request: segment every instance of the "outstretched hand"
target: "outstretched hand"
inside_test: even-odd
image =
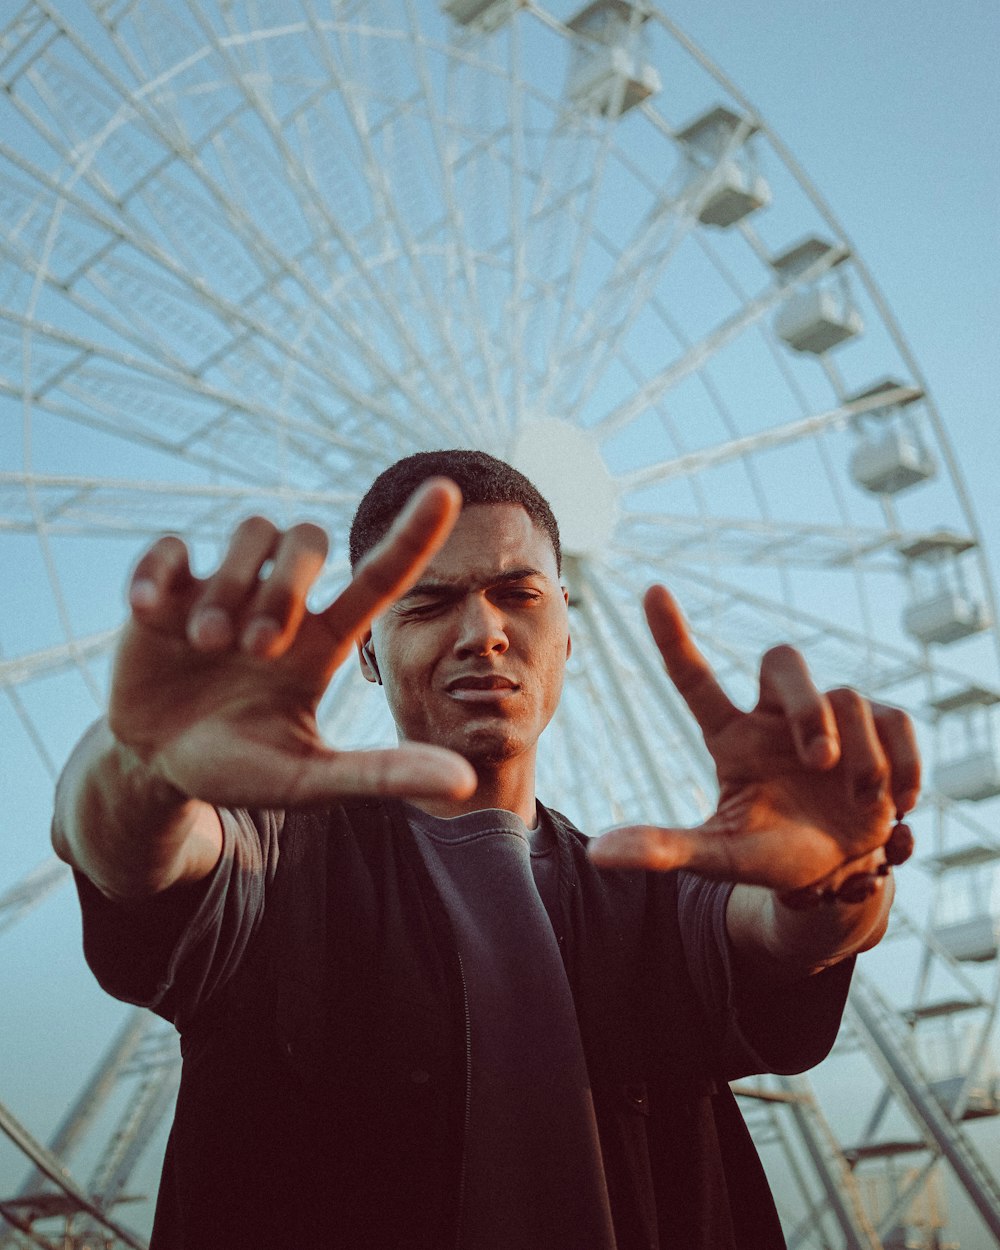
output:
[[[324,743],[315,718],[319,702],[333,675],[353,649],[358,632],[411,584],[447,537],[461,509],[461,493],[452,482],[436,478],[417,491],[384,540],[360,564],[349,586],[322,612],[309,612],[305,599],[321,570],[327,553],[326,534],[308,523],[282,532],[260,517],[239,526],[216,573],[205,580],[192,576],[186,546],[176,537],[161,538],[139,561],[129,589],[131,616],[124,630],[114,668],[109,714],[111,732],[152,770],[186,796],[228,806],[288,807],[357,794],[465,797],[475,789],[475,775],[468,762],[450,751],[424,744],[408,744],[397,749],[341,752]]]
[[[603,866],[670,870],[684,868],[709,876],[794,891],[822,881],[846,863],[863,860],[888,843],[894,821],[913,807],[919,791],[920,765],[913,726],[902,711],[870,702],[848,688],[818,692],[801,655],[789,646],[767,651],[761,664],[759,701],[751,712],[743,712],[731,702],[693,641],[675,601],[661,585],[646,593],[646,618],[672,680],[698,722],[716,766],[720,790],[718,809],[703,825],[687,830],[640,825],[614,829],[591,843],[592,858]]]

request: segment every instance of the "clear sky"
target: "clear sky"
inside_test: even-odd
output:
[[[878,281],[917,356],[959,455],[982,524],[990,535],[994,574],[1000,557],[1000,498],[998,494],[997,399],[1000,394],[1000,128],[1000,82],[997,71],[1000,18],[993,0],[959,0],[951,5],[912,0],[821,2],[805,0],[771,0],[765,5],[679,0],[665,7],[678,23],[739,85],[819,187]]]
[[[671,0],[663,6],[680,27],[733,79],[795,155],[831,206],[887,298],[920,363],[953,442],[991,553],[994,576],[1000,571],[1000,503],[998,499],[1000,396],[1000,244],[997,206],[1000,201],[997,50],[1000,46],[1000,15],[992,0],[957,0],[947,5],[918,0],[772,0],[756,5],[742,0]],[[115,1005],[78,986],[80,966],[63,939],[54,951],[47,946],[51,914],[47,906],[41,915],[0,939],[8,964],[0,976],[0,995],[15,1005],[0,1015],[0,1095],[44,1137],[70,1090],[76,1088],[120,1013]],[[42,830],[37,851],[15,830],[13,855],[19,871],[42,857]],[[19,1172],[12,1154],[0,1144],[0,1190],[17,1182]],[[56,725],[52,728],[53,751],[67,748]],[[967,1250],[980,1250],[976,1240],[962,1240]],[[59,986],[60,1002],[52,1002],[51,985]],[[10,883],[0,866],[0,889]]]

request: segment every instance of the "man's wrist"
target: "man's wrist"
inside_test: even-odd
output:
[[[209,863],[217,850],[214,824],[209,838],[204,835],[206,823],[201,812],[207,805],[186,795],[113,734],[106,719],[92,726],[72,755],[58,783],[51,838],[57,855],[87,876],[110,899],[142,898],[190,875],[193,849],[200,857],[199,863]]]
[[[110,749],[114,757],[114,767],[118,775],[117,781],[134,800],[141,800],[143,807],[167,810],[182,807],[192,800],[190,796],[178,788],[165,774],[154,757],[146,759],[135,748],[115,737],[109,728],[111,738]]]
[[[861,856],[846,861],[826,877],[799,889],[775,893],[776,902],[793,911],[807,911],[819,906],[842,904],[850,906],[863,903],[882,889],[894,866],[903,863],[913,851],[913,835],[908,826],[898,819],[884,845]]]
[[[764,887],[738,884],[733,891],[727,913],[727,928],[740,961],[774,984],[787,984],[811,977],[876,943],[884,932],[892,889],[892,878],[887,878],[888,888],[880,891],[863,906],[839,905],[820,907],[810,911],[797,911],[779,903],[777,892]]]

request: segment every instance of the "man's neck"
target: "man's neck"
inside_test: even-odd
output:
[[[446,819],[485,809],[495,808],[512,812],[520,817],[530,830],[537,824],[534,758],[529,761],[504,760],[500,766],[479,765],[472,761],[479,780],[476,791],[468,798],[460,800],[423,798],[410,800],[415,806],[431,815]]]

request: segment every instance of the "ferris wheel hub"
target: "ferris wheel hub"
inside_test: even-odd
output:
[[[585,556],[605,551],[612,536],[618,513],[618,489],[590,432],[559,418],[542,418],[525,425],[518,435],[511,457],[513,465],[524,473],[547,499],[558,521],[563,552],[569,556]]]

